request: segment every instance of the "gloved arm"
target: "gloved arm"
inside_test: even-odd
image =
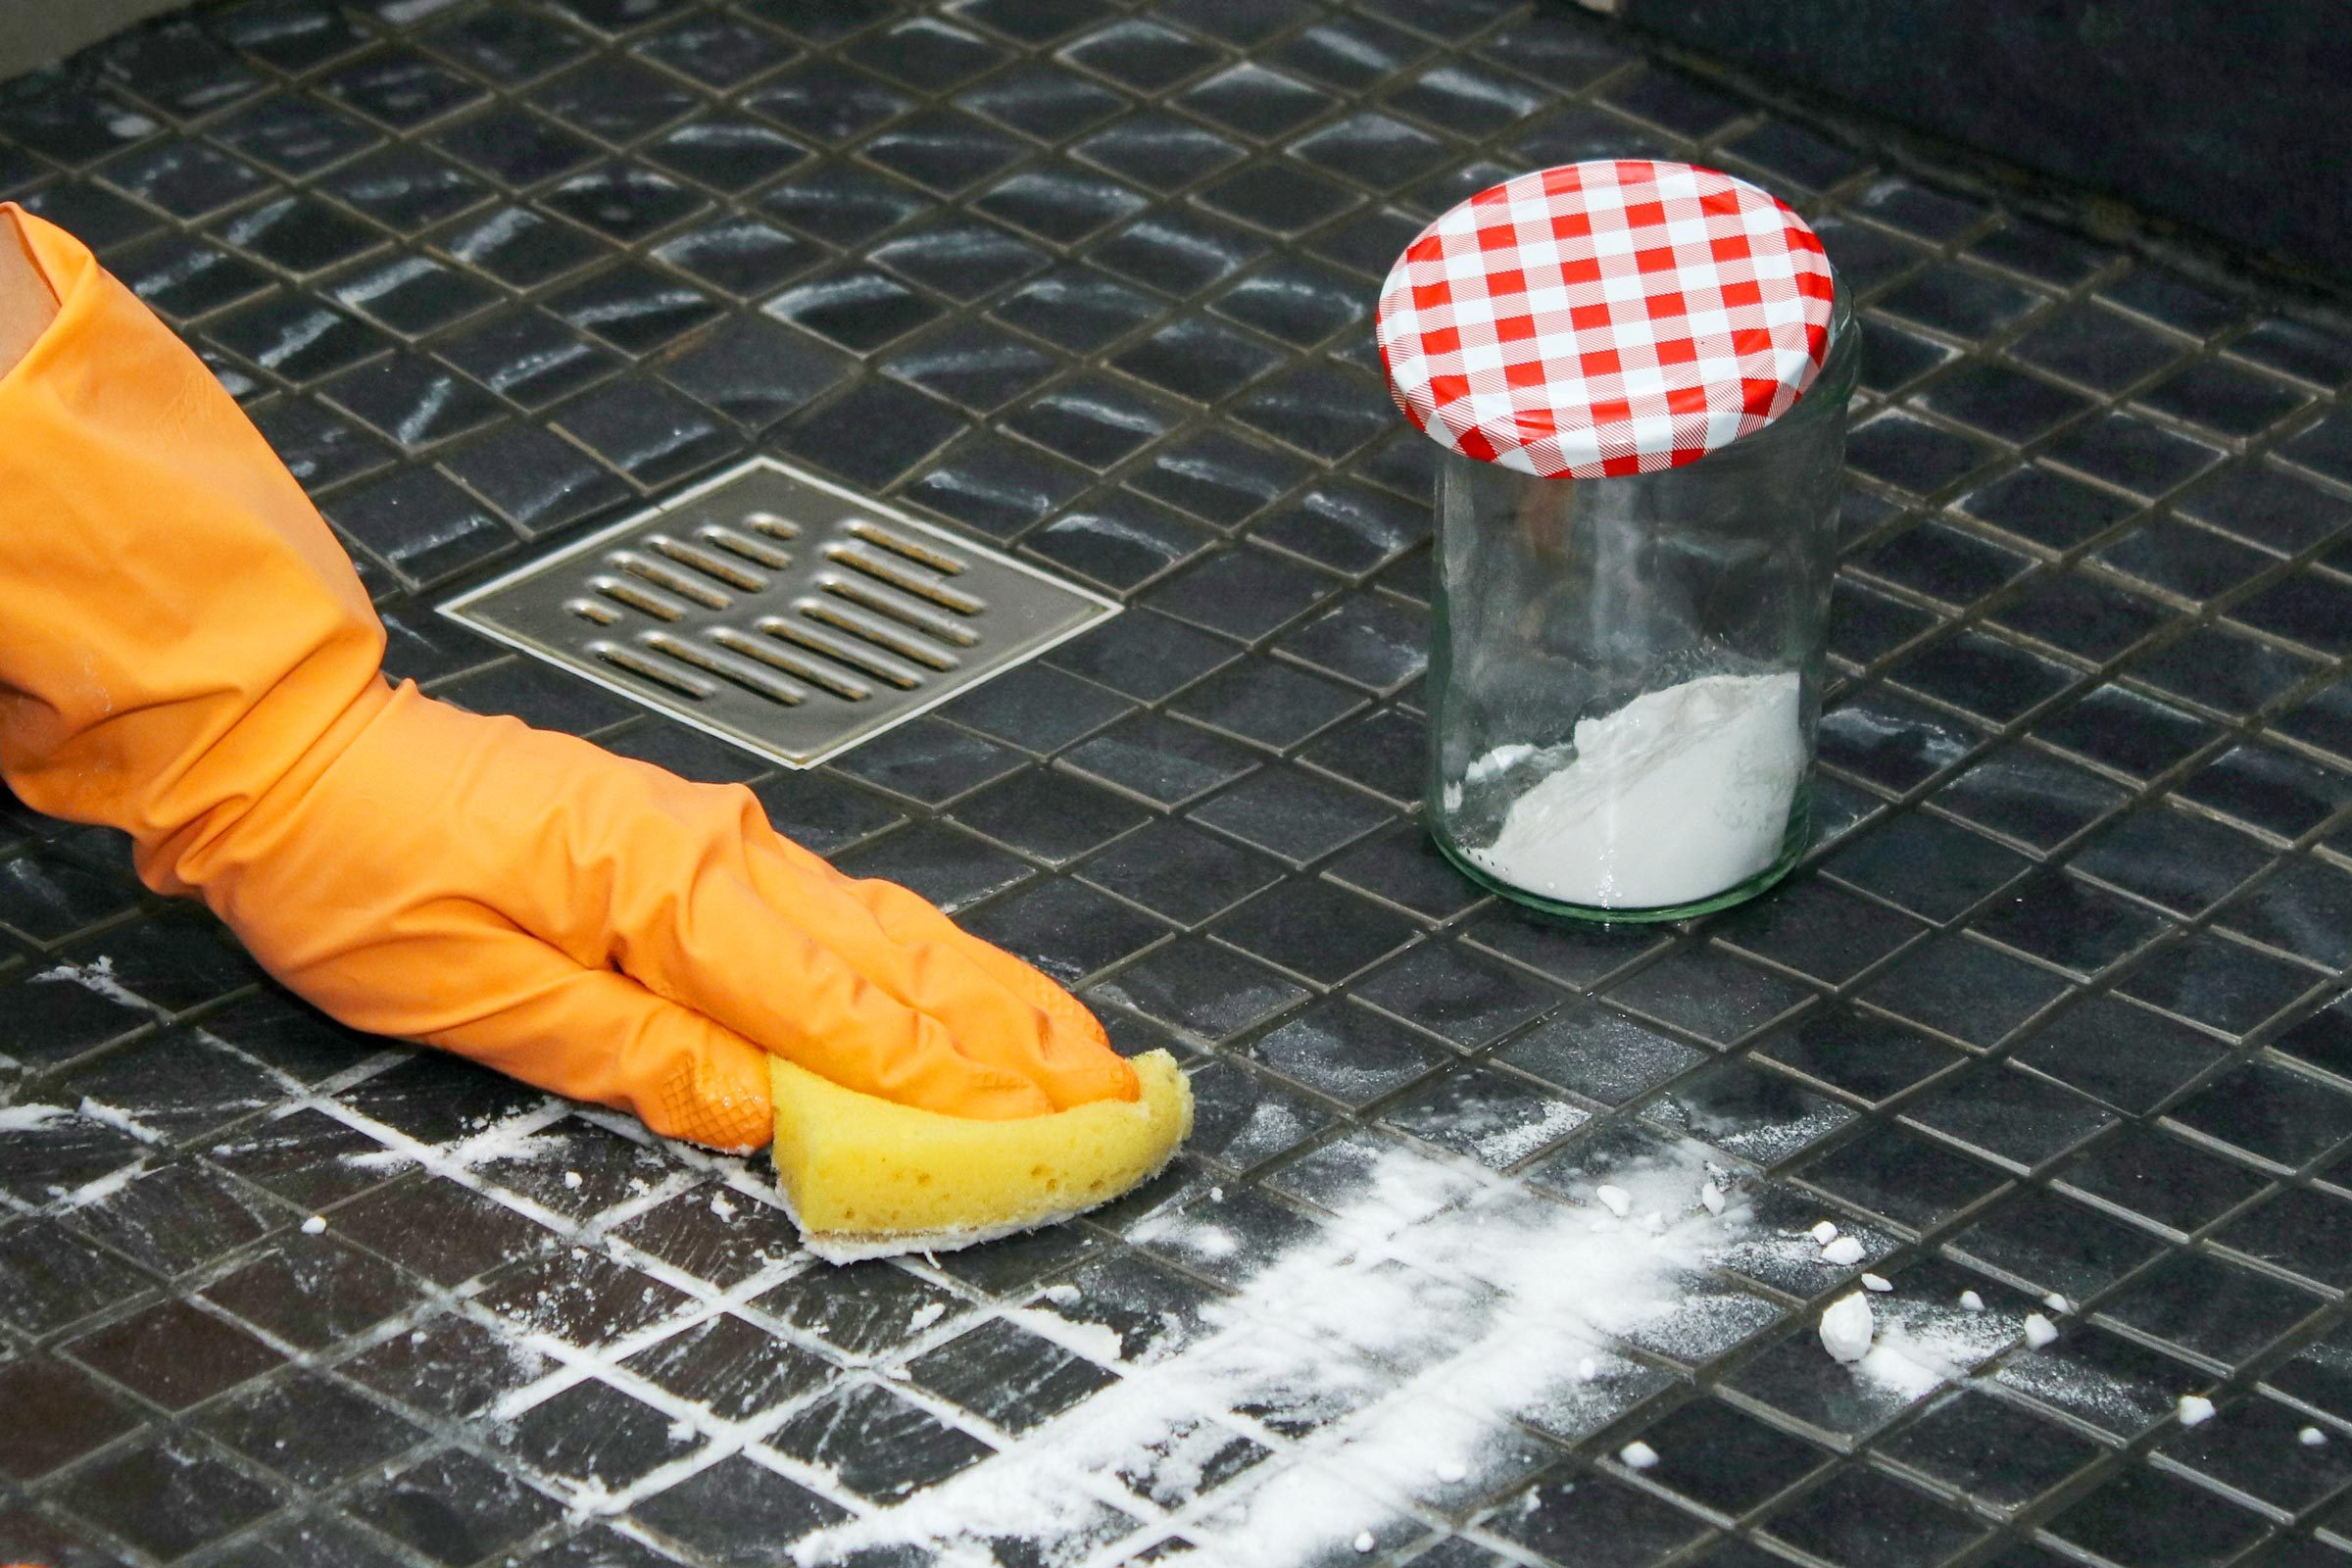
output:
[[[696,785],[571,738],[452,709],[378,674],[384,636],[349,562],[302,491],[204,366],[63,230],[0,204],[0,247],[20,246],[56,309],[0,380],[0,774],[34,808],[129,832],[141,879],[159,892],[199,894],[286,986],[349,1025],[444,1047],[559,1093],[633,1110],[661,1133],[735,1149],[767,1140],[767,1051],[852,1089],[924,1109],[998,1120],[1139,1092],[1086,1008],[1033,968],[969,936],[906,889],[849,879],[774,833],[748,790]]]

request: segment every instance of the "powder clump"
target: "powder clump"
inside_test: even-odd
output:
[[[1805,764],[1796,673],[1710,675],[1643,694],[1616,710],[1576,723],[1571,758],[1513,801],[1492,845],[1465,851],[1474,862],[1509,884],[1561,902],[1603,907],[1651,907],[1696,902],[1768,870],[1781,854],[1791,804]],[[1472,778],[1527,759],[1529,748],[1510,745],[1470,764]]]

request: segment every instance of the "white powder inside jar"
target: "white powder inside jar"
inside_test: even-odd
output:
[[[1472,860],[1507,883],[1561,902],[1603,907],[1642,908],[1694,902],[1730,888],[1769,868],[1781,854],[1790,806],[1806,761],[1799,720],[1800,678],[1793,671],[1761,675],[1710,675],[1642,695],[1612,712],[1575,724],[1574,758],[1514,800],[1492,846],[1466,851]],[[1498,771],[1531,753],[1524,746],[1500,747],[1470,764],[1472,777]]]

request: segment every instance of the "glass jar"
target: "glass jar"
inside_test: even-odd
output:
[[[1425,820],[1437,844],[1468,876],[1512,900],[1562,915],[1618,922],[1677,919],[1750,899],[1786,874],[1809,842],[1809,793],[1841,486],[1845,415],[1857,368],[1859,335],[1832,276],[1821,356],[1790,403],[1756,428],[1649,471],[1546,478],[1493,459],[1495,440],[1449,441],[1438,477],[1437,574],[1427,701],[1433,740]]]

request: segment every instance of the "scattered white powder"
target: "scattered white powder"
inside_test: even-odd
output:
[[[1564,902],[1603,907],[1649,907],[1700,900],[1761,873],[1778,858],[1805,758],[1799,719],[1800,679],[1793,671],[1762,675],[1711,675],[1642,695],[1611,713],[1575,724],[1572,759],[1514,800],[1492,846],[1466,852],[1481,866],[1512,885]],[[1471,764],[1471,776],[1489,776],[1529,754],[1503,747]]]
[[[75,984],[107,1000],[162,1017],[168,1017],[168,1013],[124,986],[116,976],[111,956],[102,956],[85,965],[67,963],[28,977],[33,983],[67,983]]]
[[[103,1202],[125,1189],[150,1170],[147,1161],[142,1158],[72,1190],[65,1200],[68,1208],[83,1208]],[[52,1187],[51,1193],[62,1191]]]
[[[723,1194],[713,1194],[709,1205],[710,1213],[722,1220],[732,1220],[738,1212],[737,1205]]]
[[[1612,1184],[1602,1184],[1595,1189],[1595,1197],[1617,1218],[1622,1219],[1630,1215],[1633,1199],[1624,1189]]]
[[[1822,1253],[1823,1261],[1836,1266],[1850,1266],[1860,1262],[1866,1253],[1861,1241],[1849,1236],[1840,1236],[1824,1247]]]
[[[1353,1549],[1360,1554],[1368,1554],[1374,1550],[1377,1544],[1377,1539],[1371,1531],[1362,1531],[1355,1536],[1351,1544]]]
[[[1127,1356],[1116,1335],[1035,1305],[1005,1315],[1072,1348],[1093,1333],[1108,1343],[1080,1350],[1121,1374],[1100,1392],[953,1478],[796,1542],[791,1558],[804,1566],[838,1562],[864,1552],[1074,1562],[1094,1548],[1076,1543],[1103,1506],[1160,1517],[1123,1478],[1150,1474],[1152,1494],[1190,1498],[1238,1435],[1273,1451],[1245,1477],[1212,1492],[1208,1512],[1170,1521],[1218,1568],[1295,1568],[1394,1520],[1398,1496],[1423,1496],[1441,1481],[1505,1472],[1524,1462],[1527,1421],[1589,1420],[1595,1431],[1622,1410],[1622,1391],[1649,1375],[1616,1348],[1629,1336],[1672,1355],[1703,1359],[1702,1346],[1721,1342],[1725,1294],[1702,1288],[1712,1261],[1759,1228],[1737,1200],[1717,1219],[1698,1200],[1708,1152],[1692,1144],[1611,1172],[1632,1212],[1662,1215],[1658,1235],[1628,1225],[1594,1236],[1590,1211],[1539,1199],[1396,1146],[1371,1148],[1348,1196],[1330,1200],[1331,1220],[1284,1244],[1223,1253],[1232,1292]],[[1130,1239],[1192,1259],[1215,1254],[1226,1227],[1213,1204],[1155,1213]],[[1787,1237],[1790,1259],[1814,1250],[1801,1237]]]
[[[1855,1293],[1838,1299],[1823,1312],[1819,1327],[1819,1337],[1826,1351],[1837,1361],[1847,1363],[1860,1361],[1870,1351],[1875,1333],[1874,1317],[1866,1295]]]
[[[1839,1228],[1832,1222],[1825,1219],[1816,1223],[1809,1232],[1814,1241],[1825,1248],[1839,1236]]]
[[[2184,1395],[2179,1398],[2177,1408],[2179,1419],[2183,1427],[2194,1427],[2202,1424],[2216,1415],[2216,1407],[2209,1398],[2194,1395]]]
[[[85,1118],[114,1128],[143,1143],[160,1145],[170,1142],[166,1135],[145,1125],[128,1112],[84,1096],[76,1107],[77,1114]]]
[[[74,1112],[63,1106],[35,1103],[0,1107],[0,1133],[30,1131],[41,1129],[71,1117]]]
[[[946,1308],[944,1303],[932,1302],[919,1309],[909,1317],[907,1325],[909,1332],[920,1332],[929,1328],[940,1320],[945,1314]]]
[[[1057,1313],[1035,1308],[1015,1308],[1006,1314],[1054,1344],[1091,1360],[1114,1364],[1127,1358],[1124,1338],[1115,1330],[1105,1325],[1072,1320]]]
[[[2039,1312],[2028,1313],[2024,1320],[2023,1331],[2028,1345],[2036,1349],[2044,1348],[2058,1339],[2058,1331],[2048,1318]]]
[[[1726,1201],[1726,1194],[1712,1179],[1702,1185],[1700,1195],[1702,1204],[1710,1214],[1720,1215],[1724,1212]]]
[[[1866,1290],[1873,1293],[1889,1293],[1893,1288],[1891,1282],[1877,1274],[1866,1272],[1860,1276],[1860,1281]]]
[[[567,1170],[564,1173],[563,1180],[564,1186],[568,1190],[577,1191],[583,1186],[583,1176],[576,1170]]]
[[[316,1236],[323,1233],[327,1227],[327,1223],[323,1216],[314,1214],[302,1222],[299,1228],[304,1235]]]
[[[1077,1286],[1067,1283],[1061,1283],[1047,1288],[1042,1294],[1046,1299],[1059,1306],[1071,1306],[1077,1304],[1081,1298],[1081,1293]]]
[[[2297,1433],[2298,1441],[2302,1446],[2313,1447],[2325,1446],[2328,1440],[2322,1430],[2314,1426],[2305,1426]]]
[[[1985,1310],[1985,1304],[1979,1293],[1973,1290],[1963,1290],[1958,1298],[1959,1303],[1964,1309],[1973,1312],[1981,1312]]]
[[[1619,1450],[1618,1457],[1627,1467],[1637,1470],[1645,1470],[1655,1467],[1660,1457],[1656,1450],[1644,1442],[1637,1440],[1626,1445]]]

